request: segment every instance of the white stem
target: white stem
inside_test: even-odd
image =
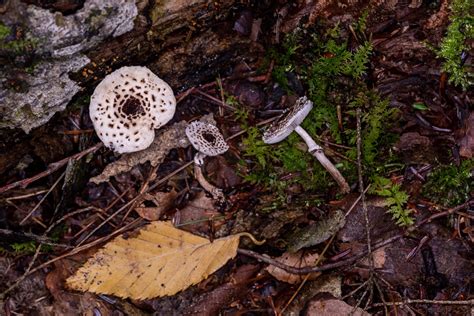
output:
[[[202,166],[204,163],[204,159],[206,156],[206,155],[200,152],[197,152],[194,157],[194,161],[195,165]]]
[[[214,186],[206,180],[203,174],[201,165],[200,165],[196,163],[195,162],[194,169],[195,176],[200,185],[208,192],[212,194],[213,198],[219,201],[219,202],[223,202],[225,199],[222,190]]]
[[[321,146],[319,146],[305,130],[300,126],[296,126],[295,130],[302,138],[306,143],[308,147],[308,150],[321,164],[331,175],[336,181],[339,185],[343,193],[347,193],[350,191],[350,187],[345,179],[339,171],[325,155]]]

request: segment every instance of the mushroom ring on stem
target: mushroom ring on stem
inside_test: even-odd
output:
[[[325,155],[321,146],[318,145],[311,137],[300,125],[312,109],[313,103],[305,97],[300,97],[292,108],[275,122],[270,125],[265,131],[263,135],[263,139],[264,143],[269,144],[277,143],[285,139],[294,131],[300,135],[306,143],[308,147],[308,151],[314,156],[331,175],[339,185],[342,192],[347,194],[350,190],[350,187],[340,172]]]
[[[135,152],[145,149],[152,143],[155,137],[155,130],[167,123],[175,115],[176,99],[170,86],[147,68],[138,66],[130,67],[123,67],[106,76],[96,88],[92,96],[89,109],[92,122],[97,133],[104,145],[119,153]]]
[[[198,151],[194,157],[194,168],[195,176],[199,183],[204,189],[212,194],[213,198],[219,201],[223,201],[224,197],[222,190],[214,186],[206,180],[202,172],[203,159],[207,156],[216,156],[222,154],[227,151],[229,147],[224,138],[217,127],[211,124],[205,123],[198,121],[194,121],[187,126],[185,132],[192,146]]]

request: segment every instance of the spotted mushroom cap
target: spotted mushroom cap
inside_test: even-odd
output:
[[[185,132],[189,140],[195,149],[201,153],[207,156],[214,156],[219,155],[227,151],[229,148],[228,144],[225,141],[223,136],[217,127],[211,124],[205,123],[198,121],[194,121],[189,124],[186,128]]]
[[[298,99],[293,107],[287,112],[281,116],[278,120],[273,123],[267,128],[263,134],[263,139],[264,143],[268,144],[272,144],[277,143],[283,140],[289,136],[295,129],[298,126],[302,123],[313,107],[313,103],[304,96]]]
[[[133,152],[145,149],[153,142],[155,135],[154,130],[164,125],[174,116],[176,101],[172,90],[169,85],[145,67],[132,66],[130,67],[123,67],[106,76],[96,88],[91,98],[89,111],[95,129],[102,142],[108,147],[119,153]]]

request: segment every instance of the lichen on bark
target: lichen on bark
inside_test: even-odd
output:
[[[87,0],[82,9],[71,15],[65,16],[58,12],[53,12],[31,5],[26,5],[17,0],[8,1],[8,7],[4,14],[0,14],[0,22],[7,27],[20,28],[26,31],[23,39],[34,44],[29,54],[34,63],[34,69],[24,69],[23,55],[14,56],[8,49],[0,52],[10,62],[0,67],[0,128],[22,128],[27,134],[32,129],[46,123],[57,112],[64,110],[73,97],[81,88],[77,83],[69,78],[69,74],[79,70],[91,61],[82,53],[93,48],[110,36],[115,37],[123,34],[133,29],[134,20],[137,15],[137,8],[133,0]],[[18,39],[13,35],[4,37],[1,41],[10,43]],[[11,82],[16,83],[13,88]]]

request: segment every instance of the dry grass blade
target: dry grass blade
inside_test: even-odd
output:
[[[67,281],[68,287],[78,290],[104,294],[110,294],[125,298],[144,299],[174,294],[205,279],[236,255],[239,242],[240,235],[235,235],[215,240],[212,243],[206,239],[178,229],[168,222],[155,222],[140,230],[137,236],[127,238],[117,237],[100,250],[82,267],[71,277]]]

